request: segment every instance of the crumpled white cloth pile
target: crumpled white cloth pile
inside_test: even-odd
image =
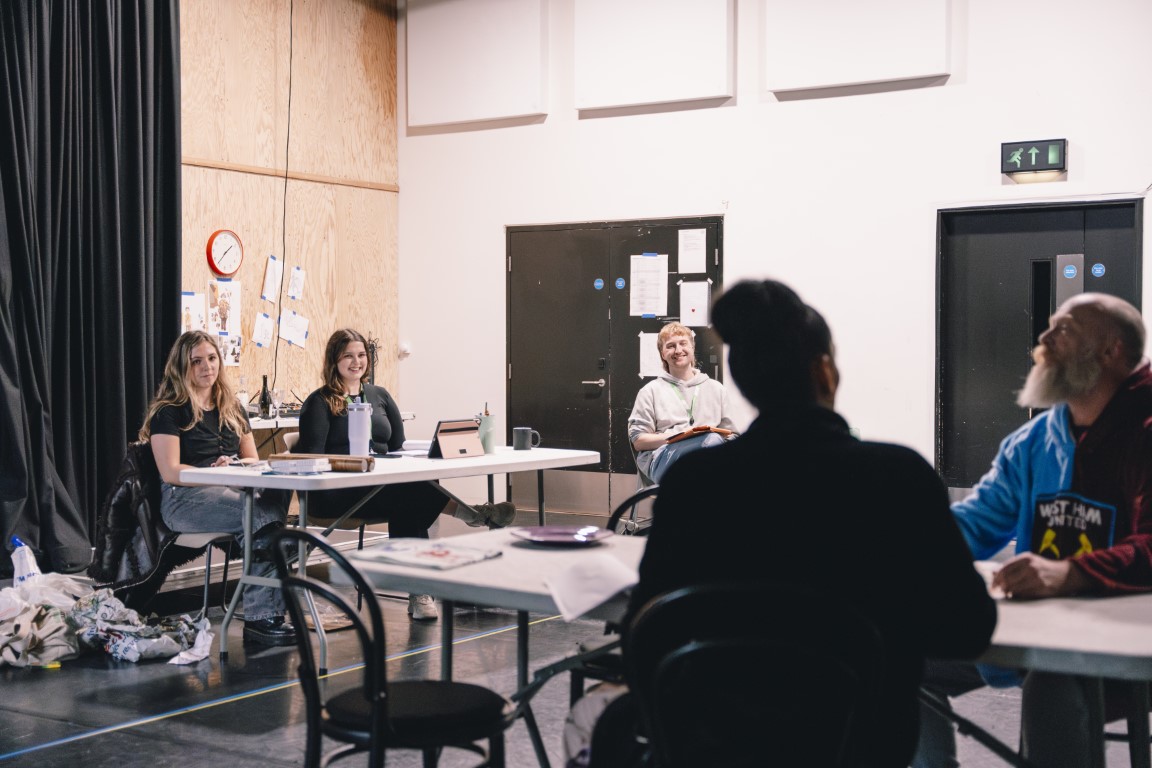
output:
[[[63,574],[42,574],[19,585],[0,590],[0,666],[45,666],[77,657],[83,648],[99,648],[120,660],[135,662],[146,658],[183,657],[179,663],[191,663],[207,656],[212,638],[206,618],[194,624],[187,615],[164,620],[154,616],[145,622],[136,611],[127,607],[107,589],[95,590],[83,582]]]

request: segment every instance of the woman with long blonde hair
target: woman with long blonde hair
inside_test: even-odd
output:
[[[214,336],[200,330],[183,333],[171,348],[162,378],[139,433],[140,440],[149,441],[162,481],[161,517],[169,528],[182,533],[229,531],[241,539],[243,530],[244,493],[238,489],[219,486],[183,486],[179,474],[184,468],[225,466],[236,459],[258,457],[247,414],[220,373],[223,358]],[[245,625],[244,638],[267,645],[287,645],[295,642],[294,628],[284,620],[284,600],[278,588],[245,584],[243,591]],[[283,492],[265,492],[256,495],[252,512],[253,552],[252,576],[274,576],[272,563],[265,555],[270,535],[285,522],[287,507]]]

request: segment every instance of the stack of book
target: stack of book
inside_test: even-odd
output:
[[[332,467],[328,459],[311,457],[310,458],[296,457],[290,458],[274,456],[269,458],[268,463],[272,472],[287,474],[296,474],[315,473],[331,471]]]
[[[375,462],[374,456],[352,456],[336,454],[278,453],[269,456],[268,461],[272,471],[297,473],[334,471],[341,472],[367,472],[373,469]]]

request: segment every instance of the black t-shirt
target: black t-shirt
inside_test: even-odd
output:
[[[233,456],[239,453],[240,437],[227,424],[221,428],[218,410],[204,411],[201,421],[190,429],[184,429],[193,419],[192,405],[188,403],[181,406],[165,406],[156,413],[150,423],[151,435],[161,434],[177,436],[180,441],[180,463],[198,467],[210,466],[219,456]]]

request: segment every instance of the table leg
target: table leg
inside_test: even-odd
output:
[[[542,526],[546,525],[545,518],[544,483],[544,470],[537,470],[538,478],[538,505],[539,525]]]
[[[321,620],[310,592],[304,592],[317,637],[319,664],[319,675],[327,674],[327,646],[326,635]],[[308,490],[297,493],[299,504],[299,516],[298,525],[303,530],[307,529],[308,516],[307,515],[309,494]],[[305,542],[301,541],[298,543],[297,566],[297,575],[306,576],[308,549]],[[307,627],[296,627],[297,632],[307,631]]]
[[[443,613],[441,620],[441,638],[442,642],[441,671],[441,679],[448,681],[452,680],[453,668],[454,612],[454,601],[448,600],[442,600]]]
[[[1133,768],[1146,768],[1152,764],[1152,745],[1150,745],[1149,712],[1150,705],[1149,696],[1149,682],[1135,682],[1130,684],[1129,698],[1129,712],[1127,720],[1130,759],[1130,763]]]
[[[517,611],[517,689],[523,691],[528,685],[529,643],[529,619],[527,611]],[[542,768],[550,768],[550,762],[532,709],[530,704],[525,703],[522,714],[539,764]]]
[[[251,559],[251,526],[255,489],[250,488],[245,490],[244,508],[242,516],[243,544],[242,568],[240,578],[221,623],[220,630],[220,660],[226,660],[228,655],[227,647],[229,626],[235,614],[237,606],[242,596],[242,587],[250,571]]]

